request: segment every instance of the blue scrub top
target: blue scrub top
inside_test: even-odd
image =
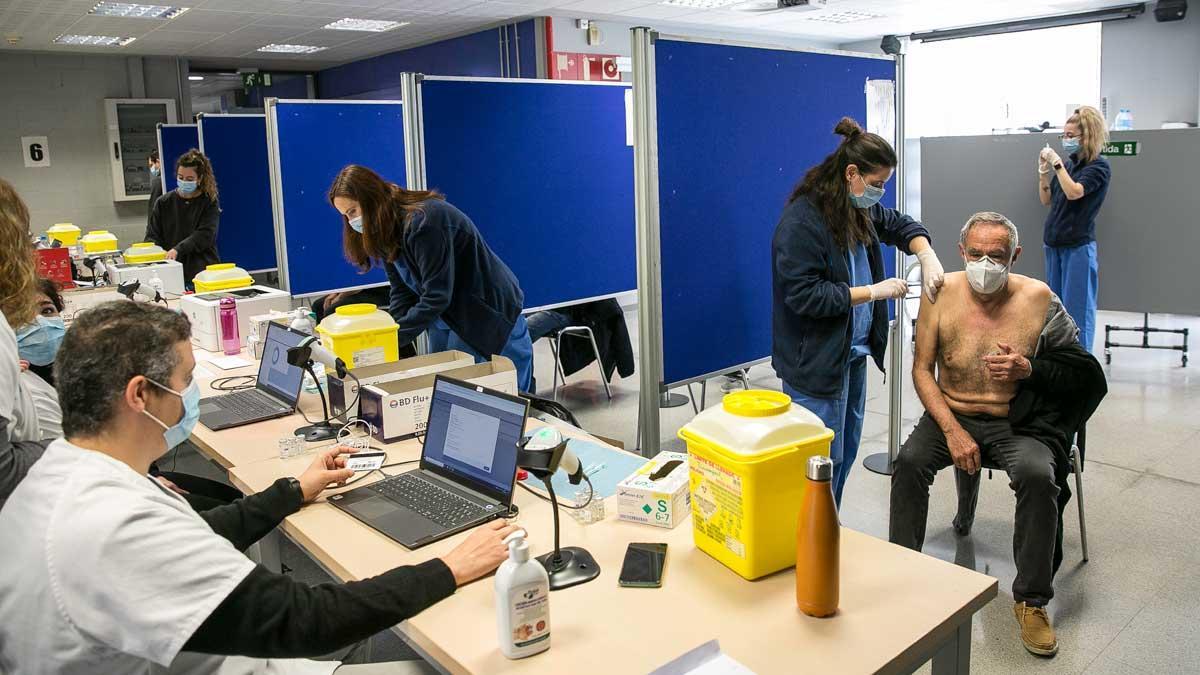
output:
[[[1051,198],[1050,210],[1044,224],[1044,245],[1055,247],[1078,247],[1095,241],[1096,218],[1106,196],[1111,176],[1111,168],[1107,159],[1101,156],[1085,164],[1079,164],[1077,154],[1071,154],[1064,167],[1069,176],[1084,187],[1084,196],[1077,200],[1067,200],[1056,175],[1050,182]]]
[[[870,355],[869,339],[872,322],[872,302],[866,302],[851,308],[852,318],[851,359]],[[847,251],[846,255],[851,287],[865,286],[873,283],[866,249],[863,244],[858,244],[854,249]]]

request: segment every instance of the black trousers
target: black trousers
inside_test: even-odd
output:
[[[1012,589],[1015,601],[1043,607],[1053,596],[1054,558],[1059,517],[1056,461],[1050,448],[1032,437],[1015,435],[1007,419],[991,417],[971,417],[955,415],[959,422],[977,443],[984,461],[1004,468],[1016,497],[1013,549],[1017,572]],[[889,536],[891,542],[916,550],[923,546],[928,516],[929,489],[938,471],[953,465],[945,436],[934,420],[926,412],[902,447],[893,466]]]

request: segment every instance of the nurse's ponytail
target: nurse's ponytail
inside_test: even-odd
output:
[[[857,244],[871,244],[876,238],[873,227],[864,209],[855,208],[850,199],[851,192],[845,176],[847,167],[853,163],[863,175],[883,169],[895,169],[898,160],[890,144],[880,136],[866,131],[851,117],[843,117],[835,126],[833,132],[843,138],[838,147],[819,164],[811,168],[789,196],[788,203],[806,196],[820,212],[838,245],[846,250]]]

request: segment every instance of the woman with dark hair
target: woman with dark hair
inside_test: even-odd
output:
[[[810,169],[790,196],[774,235],[772,246],[773,278],[773,366],[783,381],[783,390],[798,404],[815,413],[835,435],[829,454],[833,462],[833,490],[838,505],[850,469],[857,455],[864,417],[867,355],[883,370],[888,328],[888,308],[886,300],[903,298],[907,293],[907,282],[898,278],[885,279],[880,243],[897,246],[920,259],[924,291],[933,302],[943,280],[943,270],[930,245],[928,231],[912,218],[878,204],[898,162],[893,149],[881,136],[865,132],[853,119],[843,118],[833,130],[844,139],[822,163]]]
[[[176,189],[163,195],[152,205],[150,218],[144,241],[155,243],[167,251],[167,259],[179,261],[182,265],[186,284],[190,287],[195,276],[208,265],[220,262],[216,244],[220,214],[217,185],[211,164],[206,156],[198,150],[191,149],[177,160],[175,168],[177,183]]]
[[[33,322],[17,331],[18,343],[18,350],[24,366],[50,385],[54,384],[53,365],[57,350],[65,333],[65,326],[60,315],[65,305],[57,284],[50,279],[38,277],[34,294],[37,306],[37,313]]]
[[[519,389],[528,393],[532,386],[532,346],[523,312],[523,293],[515,276],[503,261],[490,249],[469,217],[434,191],[412,191],[387,181],[366,166],[348,165],[336,176],[327,196],[342,217],[345,257],[364,271],[377,264],[385,268],[390,284],[390,313],[399,325],[400,345],[407,344],[426,331],[431,351],[455,349],[470,353],[481,363],[497,353],[511,359],[517,369]]]

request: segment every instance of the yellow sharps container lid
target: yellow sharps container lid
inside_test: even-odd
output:
[[[344,305],[336,308],[335,313],[339,315],[348,316],[362,316],[374,313],[378,309],[376,305],[368,303],[358,303],[354,304]]]
[[[724,397],[722,403],[724,410],[732,414],[743,417],[767,417],[781,414],[788,411],[792,403],[790,397],[781,392],[766,390],[746,390],[729,394]]]

